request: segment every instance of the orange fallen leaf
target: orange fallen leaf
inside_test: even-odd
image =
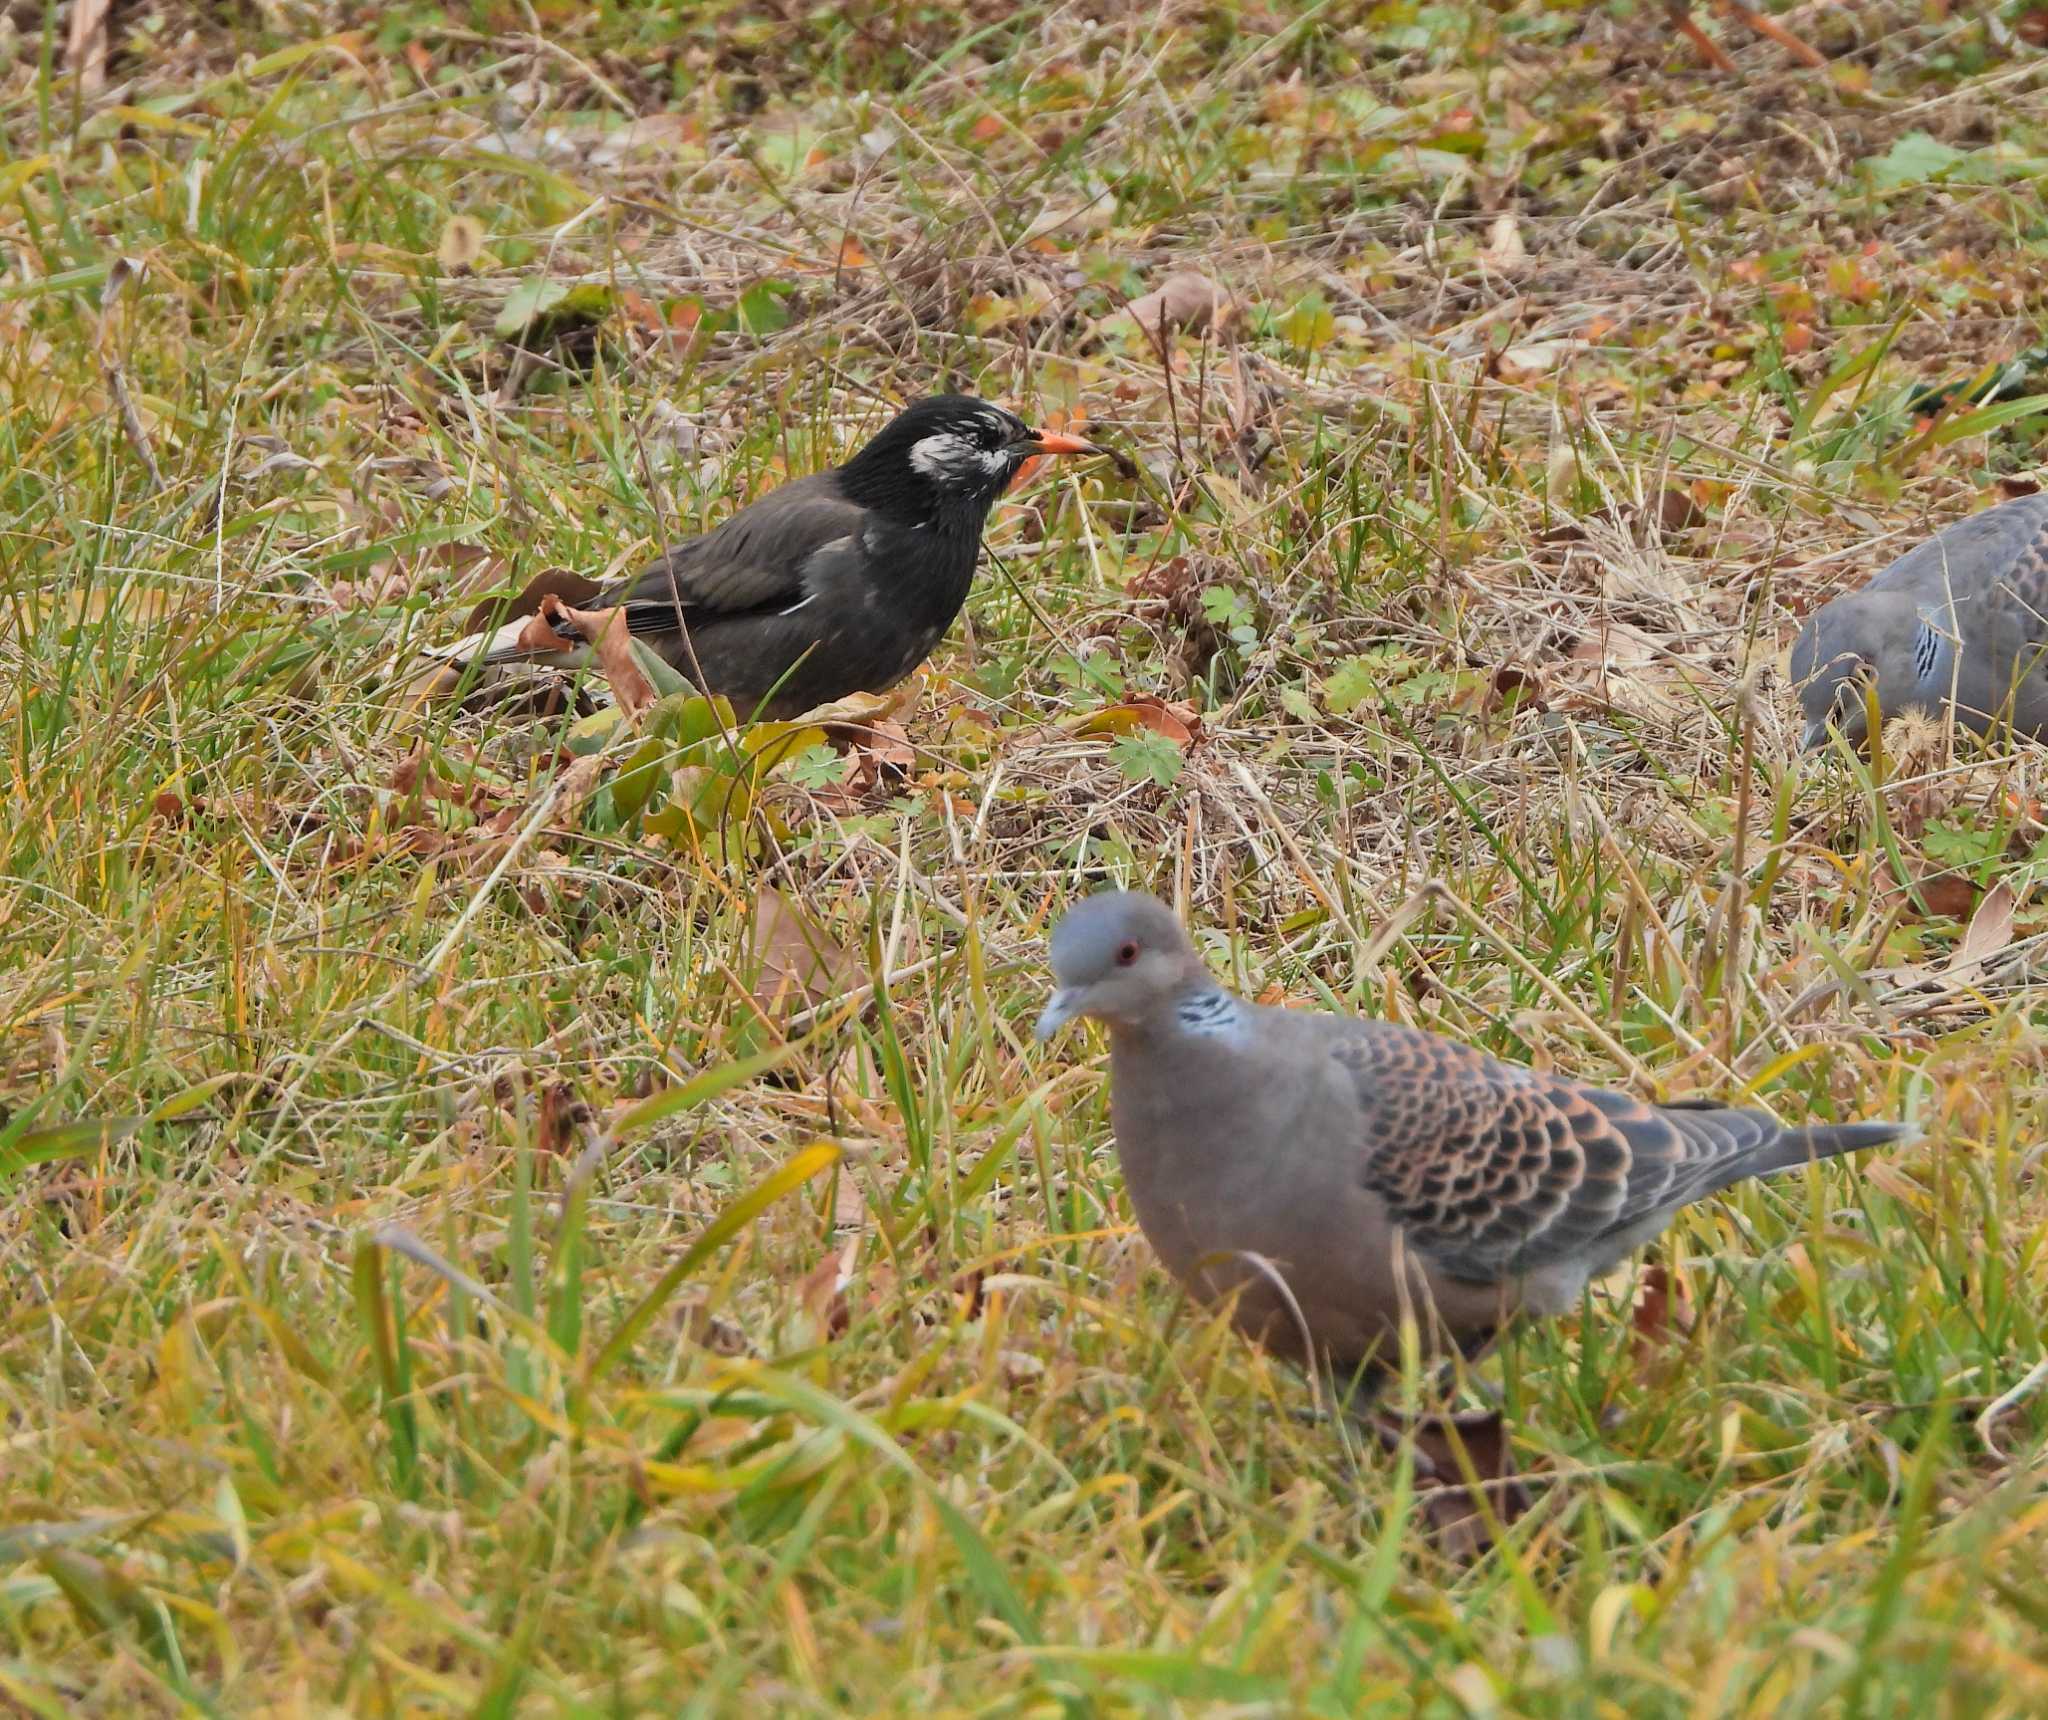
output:
[[[607,612],[566,611],[581,628],[595,627],[596,652],[600,668],[625,719],[631,722],[656,702],[659,695],[635,659],[625,608],[619,606]]]
[[[1910,891],[1904,892],[1909,903],[1917,899],[1931,916],[1963,920],[1970,917],[1976,897],[1975,888],[1967,877],[1956,873],[1921,877]]]
[[[516,644],[525,651],[561,651],[571,637],[593,645],[598,664],[625,719],[631,722],[657,701],[659,695],[635,659],[624,607],[601,610],[578,609],[566,603],[551,590],[541,596],[539,606],[517,637]]]
[[[1153,695],[1138,695],[1122,703],[1091,713],[1074,727],[1075,734],[1086,737],[1128,734],[1140,728],[1163,736],[1185,751],[1201,737],[1202,717],[1191,701],[1166,702]]]
[[[850,232],[842,237],[839,253],[839,266],[843,268],[859,268],[868,266],[871,260],[858,238]]]
[[[1674,1284],[1667,1268],[1660,1261],[1652,1261],[1641,1272],[1637,1299],[1632,1314],[1634,1361],[1639,1377],[1648,1372],[1658,1353],[1666,1347],[1674,1330],[1681,1334],[1691,1328],[1691,1306],[1681,1286]]]
[[[496,597],[484,597],[474,606],[464,624],[464,635],[476,634],[493,625],[502,625],[514,620],[537,614],[546,598],[552,594],[565,604],[586,605],[603,589],[599,583],[564,568],[547,568],[537,574],[506,604]]]

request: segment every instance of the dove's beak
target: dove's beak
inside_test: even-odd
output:
[[[1036,1024],[1035,1038],[1043,1043],[1082,1012],[1085,999],[1083,989],[1079,987],[1066,987],[1055,990],[1047,1002]]]

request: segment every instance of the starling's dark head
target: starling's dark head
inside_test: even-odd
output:
[[[919,400],[902,411],[840,469],[840,483],[853,499],[906,523],[922,524],[947,514],[966,515],[978,525],[1028,460],[1041,455],[1098,452],[1091,443],[1064,433],[1035,431],[1006,409],[973,396],[943,395]]]

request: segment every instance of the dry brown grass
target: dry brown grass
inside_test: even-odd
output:
[[[1893,732],[1877,760],[1798,759],[1778,657],[1804,611],[2032,463],[2031,421],[1961,407],[1922,427],[1906,398],[2038,343],[2043,113],[2024,9],[1793,8],[1827,72],[1702,10],[1740,71],[1713,75],[1659,19],[1523,7],[781,7],[438,14],[114,8],[104,89],[87,99],[21,34],[0,74],[14,163],[1,171],[7,751],[0,1361],[0,1701],[33,1712],[611,1712],[2018,1713],[2041,1705],[2041,1012],[2038,757]],[[1246,992],[1406,1019],[1643,1092],[1756,1096],[1790,1116],[1916,1115],[1927,1144],[1694,1211],[1659,1249],[1677,1313],[1639,1335],[1624,1281],[1500,1360],[1511,1427],[1543,1502],[1511,1544],[1465,1569],[1431,1543],[1404,1463],[1298,1418],[1306,1392],[1171,1296],[1126,1221],[1095,1064],[1028,1044],[1045,927],[1065,900],[1114,878],[1181,900],[1219,968]],[[956,382],[1084,420],[1145,468],[1043,481],[990,534],[994,568],[906,714],[908,766],[799,746],[744,818],[653,837],[612,798],[629,743],[513,708],[417,711],[395,672],[486,592],[555,564],[602,575],[848,446],[904,397]],[[1226,286],[1236,315],[1161,352],[1116,313],[1175,267]],[[770,1008],[754,924],[764,886],[794,905],[840,978]],[[522,360],[491,323],[536,280],[598,287],[605,323]],[[1114,714],[1144,695],[1197,707],[1187,746]]]

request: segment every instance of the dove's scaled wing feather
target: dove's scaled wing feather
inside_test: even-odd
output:
[[[1331,1048],[1359,1093],[1361,1176],[1431,1266],[1452,1278],[1474,1282],[1517,1281],[1524,1301],[1539,1313],[1568,1307],[1588,1278],[1608,1270],[1666,1223],[1677,1209],[1749,1173],[1757,1156],[1786,1133],[1767,1113],[1714,1107],[1657,1107],[1627,1095],[1500,1062],[1476,1049],[1412,1029],[1360,1021]]]

